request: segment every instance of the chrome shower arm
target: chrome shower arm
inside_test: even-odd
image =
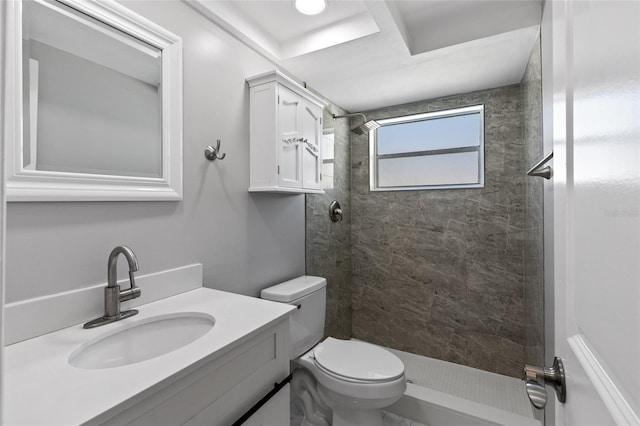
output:
[[[348,114],[336,116],[334,113],[333,115],[333,119],[346,118],[358,116],[363,118],[363,122],[362,124],[351,129],[351,132],[361,135],[365,134],[380,127],[380,124],[374,120],[368,120],[366,116],[362,113],[352,113]]]
[[[333,119],[346,118],[357,116],[361,116],[366,123],[367,119],[366,116],[362,113],[351,113],[349,114],[335,116],[337,115],[333,114]]]

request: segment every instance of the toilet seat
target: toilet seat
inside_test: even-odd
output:
[[[293,361],[300,367],[307,369],[316,380],[319,399],[333,410],[332,418],[344,420],[336,424],[355,426],[381,424],[381,415],[379,410],[392,404],[402,397],[407,388],[404,366],[401,361],[390,352],[376,346],[362,342],[338,340],[330,337]],[[348,417],[352,421],[344,422]]]
[[[313,351],[315,365],[324,372],[338,379],[354,383],[371,384],[394,381],[404,376],[404,366],[401,360],[390,352],[377,346],[359,341],[341,340],[330,337],[315,347]]]

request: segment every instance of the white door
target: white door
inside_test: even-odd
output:
[[[302,117],[301,113],[302,105],[302,98],[298,95],[282,86],[278,87],[278,122],[279,130],[278,151],[279,159],[278,164],[279,182],[279,186],[298,188],[302,187],[302,145],[301,141],[302,129]]]
[[[302,159],[303,187],[309,189],[321,189],[321,180],[320,176],[322,164],[321,148],[322,128],[322,109],[314,104],[304,100],[302,112],[303,139],[302,154]]]
[[[565,404],[556,403],[556,425],[638,425],[640,410],[640,1],[559,0],[546,3],[552,10],[551,34],[543,29],[543,35],[553,37],[553,76],[542,76],[553,79],[553,131],[554,149],[555,351],[564,361],[567,383],[567,399]]]

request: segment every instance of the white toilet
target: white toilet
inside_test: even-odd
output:
[[[303,425],[322,426],[382,426],[380,409],[392,404],[400,398],[406,389],[406,382],[403,362],[392,353],[377,346],[358,341],[342,340],[329,337],[320,343],[324,332],[326,297],[326,279],[312,276],[303,276],[262,290],[261,297],[268,300],[296,305],[299,309],[291,315],[290,322],[291,358],[299,368],[295,369],[292,387],[301,399],[305,416]]]

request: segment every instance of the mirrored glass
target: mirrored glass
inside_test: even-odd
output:
[[[57,2],[25,2],[23,17],[24,136],[23,151],[23,168],[29,170],[158,178],[162,178],[162,130],[161,53],[159,49]]]

